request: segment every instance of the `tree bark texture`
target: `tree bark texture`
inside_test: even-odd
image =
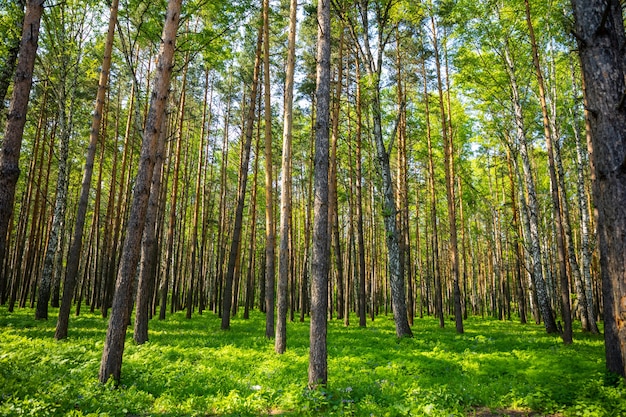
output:
[[[316,124],[314,180],[314,207],[311,272],[311,313],[310,336],[310,349],[308,375],[308,385],[312,390],[327,384],[327,330],[328,276],[330,261],[328,239],[328,197],[329,141],[330,81],[330,0],[319,0],[317,12],[318,26],[317,48],[316,101]]]
[[[117,19],[119,0],[113,0],[110,9],[110,14],[103,59],[96,98],[85,165],[74,230],[74,234],[71,244],[66,269],[63,294],[55,334],[55,339],[59,340],[67,337],[70,308],[78,271],[85,222],[97,145],[108,82],[111,63],[111,57],[115,27]]]
[[[572,0],[575,19],[574,31],[576,35],[583,74],[588,126],[590,135],[589,150],[591,161],[594,203],[596,207],[598,237],[604,306],[606,363],[608,371],[626,377],[626,111],[625,100],[626,86],[624,78],[626,71],[623,53],[626,42],[620,0]]]
[[[182,0],[169,0],[162,35],[162,40],[157,67],[157,75],[154,82],[141,150],[140,160],[134,186],[132,203],[116,281],[111,313],[99,373],[99,381],[104,384],[112,377],[118,384],[120,380],[122,360],[126,331],[132,300],[132,286],[140,256],[141,242],[150,192],[151,182],[155,161],[156,149],[168,96],[173,63],[175,44]]]
[[[39,32],[44,0],[29,0],[26,5],[22,34],[11,99],[0,156],[0,288],[6,288],[6,278],[4,265],[9,227],[13,211],[16,185],[20,174],[19,161],[31,87],[33,72],[38,44]]]

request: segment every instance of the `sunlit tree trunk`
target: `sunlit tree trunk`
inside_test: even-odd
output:
[[[280,231],[279,264],[279,276],[277,296],[277,303],[278,309],[277,314],[275,348],[276,353],[284,353],[286,346],[286,334],[288,283],[291,270],[291,254],[289,242],[291,231],[291,186],[292,128],[293,116],[292,112],[293,106],[294,75],[295,69],[295,49],[297,14],[297,0],[290,0],[288,45],[285,89],[284,110],[282,165],[281,192]]]
[[[132,285],[139,260],[141,242],[150,191],[150,186],[155,160],[156,149],[168,96],[173,63],[176,35],[180,18],[181,0],[170,0],[168,3],[165,21],[161,38],[162,42],[157,67],[157,73],[151,97],[145,132],[142,143],[140,161],[134,187],[129,221],[116,282],[111,314],[107,331],[99,374],[99,382],[106,383],[111,377],[118,383],[121,376],[121,369],[125,338],[132,297]]]
[[[365,242],[364,231],[364,223],[362,189],[363,188],[362,181],[363,176],[362,169],[362,101],[361,92],[360,61],[357,54],[355,58],[355,82],[356,86],[355,99],[356,125],[356,153],[355,157],[356,161],[356,205],[358,253],[359,274],[358,285],[358,300],[359,326],[366,327],[367,317],[366,276]]]
[[[59,340],[67,337],[68,325],[72,297],[76,282],[82,246],[83,233],[91,185],[91,181],[102,116],[107,88],[111,63],[111,56],[115,27],[117,16],[119,0],[113,0],[110,7],[110,14],[103,58],[95,104],[85,165],[74,230],[74,235],[70,245],[70,250],[67,263],[63,294],[55,334],[55,339]]]
[[[245,202],[245,196],[252,139],[257,98],[259,72],[260,70],[260,60],[262,36],[263,32],[260,27],[257,39],[256,53],[252,83],[244,136],[243,154],[240,162],[237,201],[233,231],[227,269],[224,284],[223,301],[221,327],[224,331],[230,329],[230,314],[232,299],[232,294],[233,282],[237,261],[240,255],[242,227],[243,223],[243,213]]]
[[[529,232],[527,237],[531,240],[528,242],[530,255],[532,259],[532,278],[545,328],[548,333],[557,333],[557,328],[543,275],[539,234],[538,205],[534,182],[531,171],[531,165],[524,125],[524,120],[515,73],[515,68],[511,59],[508,44],[505,44],[505,64],[510,83],[517,135],[516,139],[522,161],[524,179],[528,200],[526,204]]]
[[[441,279],[438,259],[439,255],[438,233],[435,180],[432,139],[430,119],[430,102],[427,81],[427,73],[425,67],[425,63],[422,59],[421,65],[423,82],[424,94],[425,116],[427,129],[428,159],[428,184],[430,199],[431,223],[432,233],[431,237],[432,245],[432,264],[431,269],[434,281],[434,313],[439,320],[439,325],[442,329],[445,325],[443,310],[443,301]]]
[[[454,144],[449,130],[448,121],[444,105],[444,100],[440,61],[438,49],[437,29],[433,15],[431,15],[431,21],[433,33],[433,43],[438,85],[438,89],[440,106],[440,112],[442,127],[442,134],[444,142],[444,161],[446,184],[446,190],[450,233],[449,252],[451,274],[453,281],[454,313],[457,333],[464,333],[461,305],[461,297],[459,283],[458,250],[456,216],[455,188],[454,167]]]
[[[566,257],[565,250],[565,237],[559,192],[559,184],[556,175],[553,144],[553,134],[556,132],[551,132],[549,121],[544,82],[538,54],[538,50],[531,18],[529,2],[525,0],[526,19],[529,31],[533,56],[533,61],[539,89],[539,95],[543,118],[544,134],[546,142],[546,149],[548,156],[548,166],[550,179],[553,213],[555,219],[559,282],[561,287],[561,294],[562,316],[564,323],[564,327],[562,337],[565,344],[572,344],[572,328],[569,283],[567,275]]]
[[[593,289],[591,274],[591,263],[589,223],[589,215],[585,183],[583,146],[578,127],[579,125],[579,118],[577,110],[577,106],[571,106],[570,111],[575,141],[576,155],[576,173],[577,199],[580,215],[580,251],[582,263],[582,279],[584,283],[584,290],[587,303],[587,309],[589,325],[589,331],[595,334],[599,333],[598,326],[596,320],[596,311],[594,306]],[[574,87],[574,94],[580,93],[576,85],[576,78],[572,63],[572,79]],[[579,95],[575,95],[576,99]]]
[[[266,327],[265,336],[271,339],[275,334],[274,320],[275,312],[275,246],[274,223],[273,175],[272,154],[272,127],[271,100],[270,93],[271,87],[270,83],[269,40],[269,0],[263,0],[263,64],[264,86],[265,146],[265,197],[266,203],[265,216],[266,220],[265,265],[265,285]]]

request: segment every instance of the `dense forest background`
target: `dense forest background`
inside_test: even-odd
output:
[[[453,325],[463,333],[463,319],[478,316],[543,324],[548,332],[561,334],[565,343],[572,342],[572,319],[581,321],[582,331],[597,333],[603,310],[598,247],[596,240],[581,75],[569,1],[331,1],[330,105],[327,239],[314,241],[314,147],[316,131],[316,75],[317,7],[306,2],[295,9],[286,1],[183,1],[163,109],[154,116],[150,97],[158,95],[155,80],[161,79],[166,2],[72,0],[44,5],[19,161],[20,171],[6,233],[0,267],[0,304],[13,308],[36,307],[37,318],[47,319],[49,307],[99,310],[105,318],[110,313],[117,281],[126,279],[128,304],[123,322],[134,321],[136,342],[148,340],[147,319],[186,310],[188,318],[208,310],[220,315],[223,329],[229,329],[229,318],[257,309],[266,313],[266,336],[277,340],[276,350],[285,350],[284,321],[304,320],[311,307],[312,255],[315,244],[326,244],[329,251],[327,318],[361,326],[404,305],[409,326],[416,317],[436,316],[441,327]],[[0,122],[7,123],[19,48],[22,22],[40,1],[0,0]],[[147,189],[140,239],[135,241],[135,263],[124,263],[124,244],[138,219],[131,216],[140,178]],[[145,171],[142,145],[152,132],[159,132],[152,149],[154,169]],[[289,22],[296,26],[290,73]],[[396,320],[398,337],[412,332]],[[104,85],[99,71],[110,65]]]

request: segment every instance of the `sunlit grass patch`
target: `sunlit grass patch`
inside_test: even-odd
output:
[[[69,339],[58,342],[53,340],[56,309],[47,321],[34,321],[34,311],[27,309],[10,314],[0,307],[0,415],[5,416],[200,416],[317,415],[392,416],[426,415],[437,416],[484,414],[492,408],[495,414],[516,410],[544,415],[581,416],[626,416],[626,390],[623,385],[607,386],[604,381],[603,338],[599,336],[576,332],[573,346],[564,346],[558,337],[546,334],[542,326],[476,318],[465,321],[466,334],[458,335],[451,323],[442,330],[433,318],[415,319],[413,339],[396,339],[391,317],[379,317],[365,328],[345,327],[337,319],[328,323],[329,383],[325,389],[310,392],[306,387],[308,362],[308,323],[288,323],[288,351],[282,355],[275,354],[273,341],[265,338],[265,316],[254,311],[250,320],[234,317],[229,331],[220,331],[220,319],[209,311],[188,321],[181,312],[150,323],[150,341],[140,346],[132,341],[132,326],[128,331],[120,386],[98,384],[97,376],[106,328],[106,320],[88,312],[72,318]]]

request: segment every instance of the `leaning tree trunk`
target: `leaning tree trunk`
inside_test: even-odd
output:
[[[117,16],[119,0],[113,0],[110,9],[110,15],[107,36],[105,42],[105,47],[92,122],[86,160],[74,229],[74,233],[69,252],[64,283],[64,289],[55,334],[55,339],[59,340],[67,337],[70,308],[78,271],[83,234],[93,172],[94,163],[106,93],[111,62],[111,57],[115,27]]]
[[[20,43],[21,31],[16,33],[14,38],[10,39],[7,48],[8,52],[5,64],[0,69],[0,113],[4,112],[5,108],[5,99],[16,67],[18,54],[20,49]],[[19,7],[21,16],[19,21],[14,23],[18,24],[16,25],[20,31],[23,29],[23,22],[24,2],[21,0],[13,0],[15,7]]]
[[[590,135],[590,150],[594,199],[597,212],[597,225],[604,304],[606,363],[608,371],[626,377],[626,285],[626,189],[626,108],[624,104],[626,65],[624,61],[623,52],[626,42],[620,0],[572,0],[575,19],[574,31],[576,35],[584,80],[588,127]]]
[[[32,84],[32,78],[38,43],[39,32],[44,0],[29,0],[26,5],[22,34],[10,106],[7,118],[4,137],[0,151],[0,288],[6,288],[6,278],[4,265],[9,227],[12,217],[16,185],[20,174],[19,161],[22,141],[28,108],[29,97]]]
[[[122,360],[126,331],[132,298],[132,285],[139,260],[142,235],[150,192],[150,186],[155,160],[158,138],[161,133],[162,121],[169,92],[170,81],[173,67],[174,50],[182,0],[169,0],[162,35],[162,42],[157,67],[157,74],[151,98],[141,150],[140,160],[135,182],[129,220],[116,281],[116,285],[99,374],[99,382],[106,383],[111,376],[116,382],[120,382]]]
[[[258,34],[255,60],[248,113],[245,126],[243,153],[240,163],[239,172],[239,180],[237,196],[237,203],[227,270],[224,285],[224,291],[222,301],[223,304],[222,311],[221,329],[226,330],[230,329],[230,321],[232,297],[232,289],[234,276],[237,263],[240,254],[243,219],[250,153],[252,140],[257,97],[261,47],[262,37],[263,31],[261,26]]]

